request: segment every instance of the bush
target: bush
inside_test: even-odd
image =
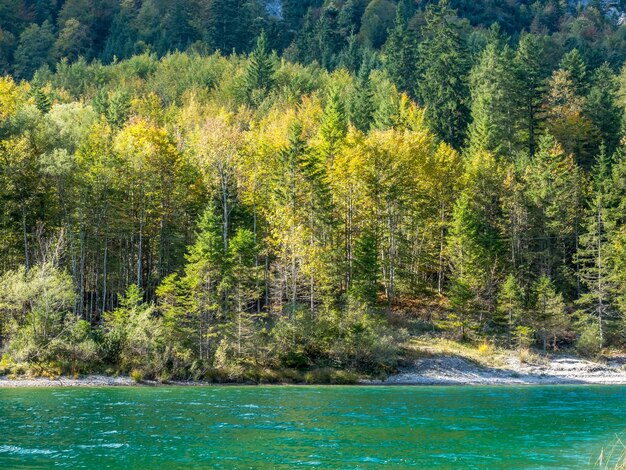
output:
[[[582,356],[591,357],[597,356],[600,352],[602,348],[602,341],[600,335],[600,329],[596,322],[585,326],[575,344],[576,351]]]
[[[540,362],[539,356],[531,351],[529,348],[524,348],[519,350],[518,354],[518,358],[521,364],[536,364]]]
[[[331,368],[317,368],[319,369],[314,369],[306,373],[304,379],[307,384],[321,384],[344,385],[354,384],[358,382],[359,376],[351,371],[339,370]]]
[[[0,360],[0,375],[8,375],[12,370],[15,364],[14,364],[13,360],[10,355],[5,353],[6,354],[3,354]]]
[[[514,339],[517,346],[520,351],[527,350],[533,343],[533,338],[534,332],[530,327],[524,326],[517,326],[513,332]]]
[[[490,343],[489,343],[485,341],[481,343],[478,347],[477,351],[479,355],[484,356],[489,356],[493,354],[494,350]]]
[[[143,371],[139,369],[133,369],[130,373],[131,378],[134,382],[139,383],[143,381],[144,375]]]

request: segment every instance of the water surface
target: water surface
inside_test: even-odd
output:
[[[93,468],[283,468],[306,467],[335,468],[415,467],[426,468],[592,468],[602,448],[626,428],[626,387],[602,386],[554,386],[550,387],[218,387],[196,388],[0,389],[0,468],[48,468],[52,467]]]

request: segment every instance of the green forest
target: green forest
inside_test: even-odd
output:
[[[572,350],[587,357],[626,347],[626,67],[626,28],[620,2],[418,0],[273,1],[239,0],[0,0],[0,374],[131,374],[135,379],[231,381],[350,382],[361,376],[379,377],[397,370],[407,340],[424,333],[513,349]]]

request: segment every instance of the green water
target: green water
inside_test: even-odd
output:
[[[409,467],[434,468],[590,468],[605,445],[626,429],[626,387],[563,387],[240,387],[172,388],[28,389],[0,389],[0,468],[47,468],[55,466],[77,468],[290,468],[297,467],[344,468]]]

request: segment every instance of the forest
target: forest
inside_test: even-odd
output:
[[[515,349],[570,350],[589,357],[626,346],[626,142],[623,138],[626,101],[626,26],[621,26],[621,2],[496,2],[376,0],[258,2],[238,0],[172,1],[0,0],[0,269],[0,374],[77,374],[101,372],[162,380],[351,382],[358,376],[382,376],[398,368],[407,339],[425,333]]]

